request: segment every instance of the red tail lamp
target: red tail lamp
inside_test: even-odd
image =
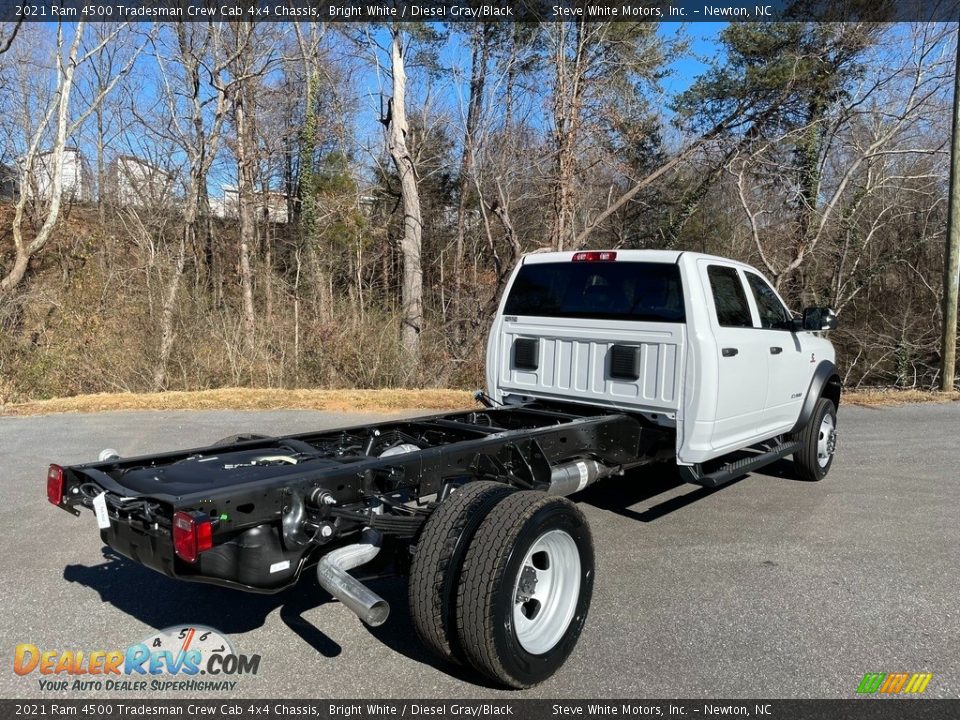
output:
[[[196,562],[198,554],[213,547],[213,522],[208,516],[199,516],[195,514],[183,511],[177,511],[173,518],[172,532],[174,548],[177,555],[186,562],[192,563]]]
[[[52,463],[49,467],[47,475],[47,497],[50,503],[60,506],[63,495],[63,488],[64,480],[63,469],[58,465]]]

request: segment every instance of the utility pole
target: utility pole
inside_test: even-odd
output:
[[[956,366],[957,321],[958,301],[958,284],[960,284],[960,24],[958,26],[957,58],[956,62],[953,107],[948,217],[944,274],[942,357],[941,391],[953,391]]]

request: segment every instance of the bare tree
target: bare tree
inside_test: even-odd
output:
[[[403,211],[403,233],[400,244],[403,261],[403,273],[401,289],[402,322],[401,339],[408,354],[415,360],[419,357],[419,342],[424,320],[423,305],[423,276],[421,260],[422,234],[422,219],[417,175],[413,159],[407,145],[408,122],[406,112],[406,97],[407,79],[404,62],[405,56],[402,32],[399,25],[392,25],[390,29],[391,37],[391,56],[392,96],[389,101],[387,113],[381,120],[387,130],[387,140],[388,150],[400,179]]]
[[[236,131],[235,153],[238,165],[238,206],[240,233],[239,257],[245,338],[248,351],[254,349],[256,322],[253,294],[253,277],[250,257],[255,241],[256,228],[255,197],[255,108],[253,98],[252,48],[253,22],[243,21],[236,24],[234,36],[235,44],[231,70],[236,86],[232,107],[233,119]]]
[[[12,227],[15,255],[13,264],[0,280],[0,291],[10,291],[22,281],[27,272],[30,259],[42,250],[48,243],[58,220],[62,202],[64,157],[67,141],[129,70],[140,53],[142,46],[130,56],[127,62],[105,86],[89,100],[86,107],[78,116],[71,118],[71,102],[78,67],[95,57],[127,27],[127,23],[118,25],[91,48],[81,53],[82,43],[86,27],[84,21],[79,21],[72,27],[73,37],[68,44],[62,23],[58,23],[56,35],[56,64],[53,81],[54,90],[47,106],[28,139],[26,152],[20,161],[20,186],[23,190],[15,205],[15,211]],[[27,242],[24,231],[25,207],[32,194],[27,189],[32,185],[34,172],[50,173],[49,201],[45,209],[42,225],[32,240]],[[52,125],[52,146],[40,168],[41,145]]]
[[[631,145],[639,147],[644,139],[648,109],[639,87],[655,81],[667,49],[651,24],[631,22],[589,22],[581,18],[572,23],[552,23],[548,30],[552,69],[551,106],[551,154],[552,166],[551,189],[553,215],[549,238],[551,247],[557,251],[580,242],[583,232],[577,229],[579,217],[591,196],[582,175],[583,167],[595,164],[605,138],[618,123],[620,131],[631,128]],[[626,122],[610,123],[620,108],[630,116]]]
[[[107,180],[107,149],[122,131],[123,125],[121,115],[128,98],[122,98],[117,102],[111,102],[111,98],[106,97],[95,106],[92,117],[93,125],[93,142],[96,154],[96,169],[97,203],[101,226],[105,227],[105,200]],[[111,82],[126,61],[125,55],[131,50],[131,44],[119,42],[112,42],[105,45],[101,51],[90,62],[88,81],[77,83],[78,98],[81,103],[100,94]],[[102,23],[97,23],[92,26],[92,35],[95,43],[112,32],[110,25]],[[116,87],[113,94],[114,99],[121,95],[122,87]]]
[[[23,22],[23,18],[21,18],[11,24],[13,26],[9,28],[3,27],[9,24],[5,23],[0,24],[0,54],[7,52],[10,48],[20,29]]]
[[[454,264],[453,313],[455,320],[454,335],[458,337],[461,314],[460,302],[463,291],[463,283],[465,239],[469,195],[474,181],[474,167],[479,129],[485,101],[487,73],[497,25],[490,23],[476,23],[470,26],[470,76],[458,179],[458,198]]]
[[[878,163],[900,156],[935,155],[945,153],[943,138],[936,139],[932,145],[921,133],[928,117],[939,117],[941,113],[940,99],[949,74],[944,57],[934,57],[941,47],[945,30],[915,28],[912,47],[895,66],[880,66],[876,71],[880,77],[864,83],[863,94],[854,94],[838,114],[844,121],[834,123],[817,160],[816,186],[811,192],[823,200],[806,215],[803,228],[794,227],[795,219],[789,218],[766,234],[760,232],[758,220],[767,210],[762,205],[782,207],[781,197],[771,184],[773,179],[791,176],[791,160],[782,147],[795,145],[796,138],[809,134],[809,128],[801,127],[752,147],[747,158],[734,158],[739,201],[748,220],[759,258],[778,288],[798,272],[825,239],[836,231],[842,218],[849,213],[853,203],[861,203],[870,194],[888,188],[890,182],[902,183],[905,179],[897,175],[878,180]],[[754,193],[744,188],[748,172],[758,175],[760,184]],[[784,235],[799,238],[796,243],[783,243]]]
[[[958,301],[958,284],[960,284],[960,33],[958,33],[954,74],[953,109],[948,223],[944,275],[944,312],[942,340],[941,344],[942,366],[941,389],[945,391],[954,390],[956,371],[957,319]]]
[[[176,39],[176,53],[174,61],[181,69],[175,78],[169,67],[170,63],[158,49],[155,53],[169,119],[170,138],[183,149],[187,158],[188,174],[183,209],[183,218],[171,274],[167,282],[161,313],[159,352],[153,375],[153,388],[160,391],[165,386],[169,359],[176,337],[174,321],[188,250],[195,247],[200,229],[201,200],[206,196],[206,185],[211,166],[218,152],[228,106],[230,86],[224,77],[229,56],[225,57],[221,51],[220,26],[178,22],[174,27]],[[204,95],[204,73],[211,79],[212,95]],[[205,110],[210,104],[213,108],[211,118]]]

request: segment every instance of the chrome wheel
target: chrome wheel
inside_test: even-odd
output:
[[[573,619],[579,599],[581,568],[580,556],[574,539],[563,530],[551,530],[540,536],[531,546],[524,559],[514,586],[513,622],[517,638],[524,650],[535,656],[548,652],[560,641]]]
[[[835,420],[832,414],[828,412],[823,418],[818,432],[817,449],[817,460],[821,468],[826,467],[835,451],[836,443],[836,431]]]

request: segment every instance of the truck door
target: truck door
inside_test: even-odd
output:
[[[758,333],[748,299],[747,290],[742,273],[737,267],[712,260],[704,260],[699,262],[707,294],[714,301],[711,322],[716,344],[714,349],[718,366],[716,395],[717,401],[711,443],[715,450],[730,450],[752,444],[757,436],[766,402],[769,340]]]
[[[768,372],[765,408],[760,425],[760,432],[765,435],[773,435],[790,429],[798,418],[811,373],[809,348],[804,347],[804,335],[793,331],[792,316],[774,289],[759,275],[749,271],[744,271],[759,316],[760,328],[756,331],[764,340],[767,350]]]

